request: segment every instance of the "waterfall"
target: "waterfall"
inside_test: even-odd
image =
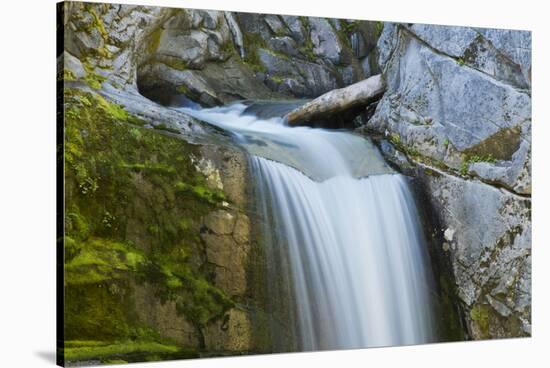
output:
[[[200,110],[182,109],[187,113],[232,132],[237,140],[250,154],[251,169],[255,179],[259,221],[263,226],[263,243],[266,255],[269,293],[279,308],[287,306],[290,331],[271,331],[275,341],[292,335],[295,340],[295,350],[312,350],[369,347],[425,343],[436,341],[432,304],[433,282],[424,240],[414,201],[405,178],[388,167],[370,141],[348,132],[306,128],[288,128],[280,118],[262,119],[245,113],[246,106],[238,104],[226,107]],[[278,341],[276,350],[285,343]]]

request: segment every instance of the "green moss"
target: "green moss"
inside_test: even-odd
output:
[[[172,356],[179,353],[183,353],[182,349],[174,345],[167,345],[155,342],[141,341],[126,341],[113,344],[89,346],[69,347],[65,347],[64,352],[66,361],[83,361],[93,359],[99,359],[105,364],[112,364],[113,357],[122,357],[129,356],[131,361],[131,357],[136,355],[141,356],[145,354],[159,354],[160,356],[167,355]],[[116,359],[119,363],[126,362]]]
[[[338,29],[330,22],[329,22],[331,25],[339,40],[341,44],[349,48],[351,48],[351,42],[350,38],[351,34],[346,29],[346,27],[342,26]],[[344,22],[340,23],[343,24]]]
[[[189,89],[186,85],[181,85],[176,88],[176,92],[177,92],[186,96],[190,96],[191,94],[190,90]]]
[[[93,26],[97,28],[104,39],[108,39],[108,34],[103,23],[103,22],[97,13],[93,4],[85,4],[85,10],[89,12],[92,16],[94,21]]]
[[[93,50],[92,54],[105,58],[109,59],[113,59],[113,54],[105,48],[105,44],[109,43],[110,39],[109,35],[101,18],[96,10],[97,5],[93,4],[85,4],[84,9],[91,15],[93,20],[84,31],[90,33],[93,29],[97,29],[103,40],[104,45],[100,47]]]
[[[72,239],[77,240],[86,240],[89,235],[89,226],[86,220],[73,208],[67,211],[65,215],[65,227],[67,234],[71,235]]]
[[[88,84],[91,87],[95,89],[101,89],[102,84],[105,80],[106,78],[94,73],[89,73],[84,79]]]
[[[340,24],[342,32],[347,35],[349,36],[350,35],[357,30],[360,21],[355,20],[353,21],[346,21],[342,20],[341,22],[340,20]]]
[[[154,173],[162,175],[172,175],[176,173],[176,169],[172,166],[160,163],[144,162],[146,163],[130,163],[122,162],[121,167],[134,171],[139,172],[147,172]]]
[[[262,64],[258,54],[258,49],[262,48],[266,50],[266,44],[260,34],[249,32],[243,32],[243,41],[245,52],[245,57],[243,61],[253,70],[256,72],[266,72],[266,67]]]
[[[303,46],[299,48],[300,53],[305,57],[308,61],[313,62],[315,61],[317,57],[313,50],[313,45],[312,41],[308,38],[305,42]]]
[[[285,79],[284,77],[276,76],[278,75],[273,75],[269,77],[271,80],[278,84],[282,83],[282,81],[283,83]]]
[[[155,260],[155,264],[160,268],[149,270],[152,273],[156,272],[158,277],[164,280],[165,287],[164,294],[166,298],[175,300],[178,311],[182,313],[200,328],[203,328],[209,322],[215,319],[222,317],[227,310],[235,305],[233,301],[229,298],[218,288],[214,286],[207,280],[203,277],[196,275],[186,263],[180,262],[174,262],[173,257],[169,257],[165,255],[159,255]]]
[[[181,182],[177,182],[175,188],[176,192],[179,193],[186,194],[190,193],[198,199],[206,202],[212,204],[217,204],[223,201],[227,200],[225,195],[223,191],[217,190],[213,190],[209,188],[204,185],[191,185],[187,183]]]
[[[62,79],[65,81],[73,81],[77,79],[73,72],[71,70],[65,69],[63,71]]]
[[[224,43],[221,49],[222,54],[227,55],[236,55],[238,54],[232,41],[226,41],[228,42]]]
[[[459,66],[463,66],[465,63],[465,62],[464,58],[460,57],[456,60],[456,61]]]
[[[64,101],[65,125],[65,335],[72,342],[65,348],[66,360],[100,359],[104,361],[115,359],[134,361],[154,357],[163,359],[190,352],[175,349],[140,319],[136,309],[135,288],[144,283],[151,287],[159,302],[174,301],[179,311],[200,331],[208,322],[222,317],[234,302],[212,284],[212,276],[204,265],[200,253],[203,246],[200,236],[201,218],[221,206],[226,197],[222,191],[208,188],[206,177],[196,169],[191,158],[199,156],[199,148],[154,129],[147,129],[134,124],[140,120],[121,107],[106,100],[98,94],[66,88]]]
[[[86,60],[83,64],[84,68],[86,72],[86,77],[85,75],[84,79],[89,86],[94,89],[101,89],[102,82],[103,83],[106,79],[106,78],[100,75],[95,72],[95,68],[88,62]]]
[[[108,101],[99,95],[85,94],[73,96],[69,91],[69,97],[71,100],[70,108],[65,110],[65,116],[71,119],[79,120],[81,112],[87,112],[88,114],[87,118],[93,118],[93,114],[98,114],[100,118],[112,122],[123,122],[141,126],[145,125],[145,121],[130,114],[120,105]],[[70,145],[76,143],[82,143],[82,139],[81,136],[76,136],[74,140],[69,140],[66,142]]]
[[[468,175],[469,166],[474,163],[481,162],[495,163],[496,159],[490,154],[481,156],[477,155],[465,155],[461,164],[460,170],[460,174],[464,176]]]
[[[156,58],[156,60],[166,65],[171,68],[179,71],[183,71],[189,69],[189,65],[183,60],[179,58],[173,57],[164,57],[160,58]]]
[[[163,29],[159,27],[154,30],[149,36],[149,41],[147,45],[147,51],[150,55],[156,52],[160,44],[161,37],[162,35]]]
[[[299,19],[305,31],[305,35],[306,35],[304,43],[299,49],[300,53],[305,57],[305,59],[311,62],[315,61],[317,57],[313,51],[314,47],[310,35],[310,29],[309,18],[301,16]]]
[[[376,37],[380,37],[383,31],[384,25],[385,24],[381,21],[375,21],[374,24],[374,28]]]
[[[398,146],[402,145],[401,144],[401,141],[400,136],[396,133],[392,133],[389,138],[390,142],[395,145]]]
[[[470,316],[471,320],[475,323],[478,329],[481,334],[481,338],[489,338],[490,334],[489,333],[489,307],[485,305],[477,305],[470,310]]]
[[[158,124],[153,126],[154,129],[166,131],[172,133],[178,134],[181,132],[177,129],[176,129],[169,127],[165,124],[163,123]]]
[[[83,242],[76,242],[71,245],[74,256],[69,260],[65,262],[65,284],[69,285],[92,284],[122,278],[130,271],[137,272],[139,268],[145,264],[145,258],[143,254],[131,246],[127,244],[120,243],[107,239],[94,238]]]

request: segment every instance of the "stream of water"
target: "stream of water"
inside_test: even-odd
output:
[[[236,104],[224,107],[198,110],[183,108],[185,113],[231,132],[238,143],[250,153],[251,169],[256,182],[258,207],[262,223],[269,281],[270,295],[275,299],[286,293],[292,294],[286,298],[292,321],[292,332],[282,332],[277,336],[293,336],[296,350],[313,350],[383,346],[426,343],[436,340],[432,306],[433,281],[417,211],[405,177],[394,172],[384,161],[375,147],[369,140],[349,132],[286,126],[281,118],[259,118],[254,114],[249,114],[245,105]]]

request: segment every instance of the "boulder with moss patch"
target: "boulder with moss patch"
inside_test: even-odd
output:
[[[436,234],[440,234],[441,244],[433,249],[439,258],[448,260],[447,274],[455,284],[469,335],[474,339],[531,336],[531,104],[528,53],[530,49],[530,32],[516,31],[512,41],[509,31],[425,25],[413,25],[386,23],[378,43],[379,65],[387,82],[387,90],[369,121],[358,119],[362,131],[384,137],[381,151],[401,170],[417,177],[418,190],[424,194],[427,211],[433,214]]]

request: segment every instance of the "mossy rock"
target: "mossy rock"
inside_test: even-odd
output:
[[[229,201],[222,190],[209,188],[207,177],[194,166],[192,157],[200,157],[200,146],[194,146],[163,129],[148,129],[143,127],[144,121],[95,93],[74,89],[66,89],[64,102],[65,130],[64,152],[65,180],[65,279],[65,339],[84,342],[77,346],[65,346],[65,360],[136,361],[195,356],[200,342],[184,350],[140,319],[136,311],[135,290],[146,283],[155,292],[151,297],[163,303],[169,301],[176,304],[177,310],[199,331],[209,323],[222,317],[235,303],[213,284],[213,277],[205,264],[204,248],[200,236],[202,220],[207,214],[220,208]]]

